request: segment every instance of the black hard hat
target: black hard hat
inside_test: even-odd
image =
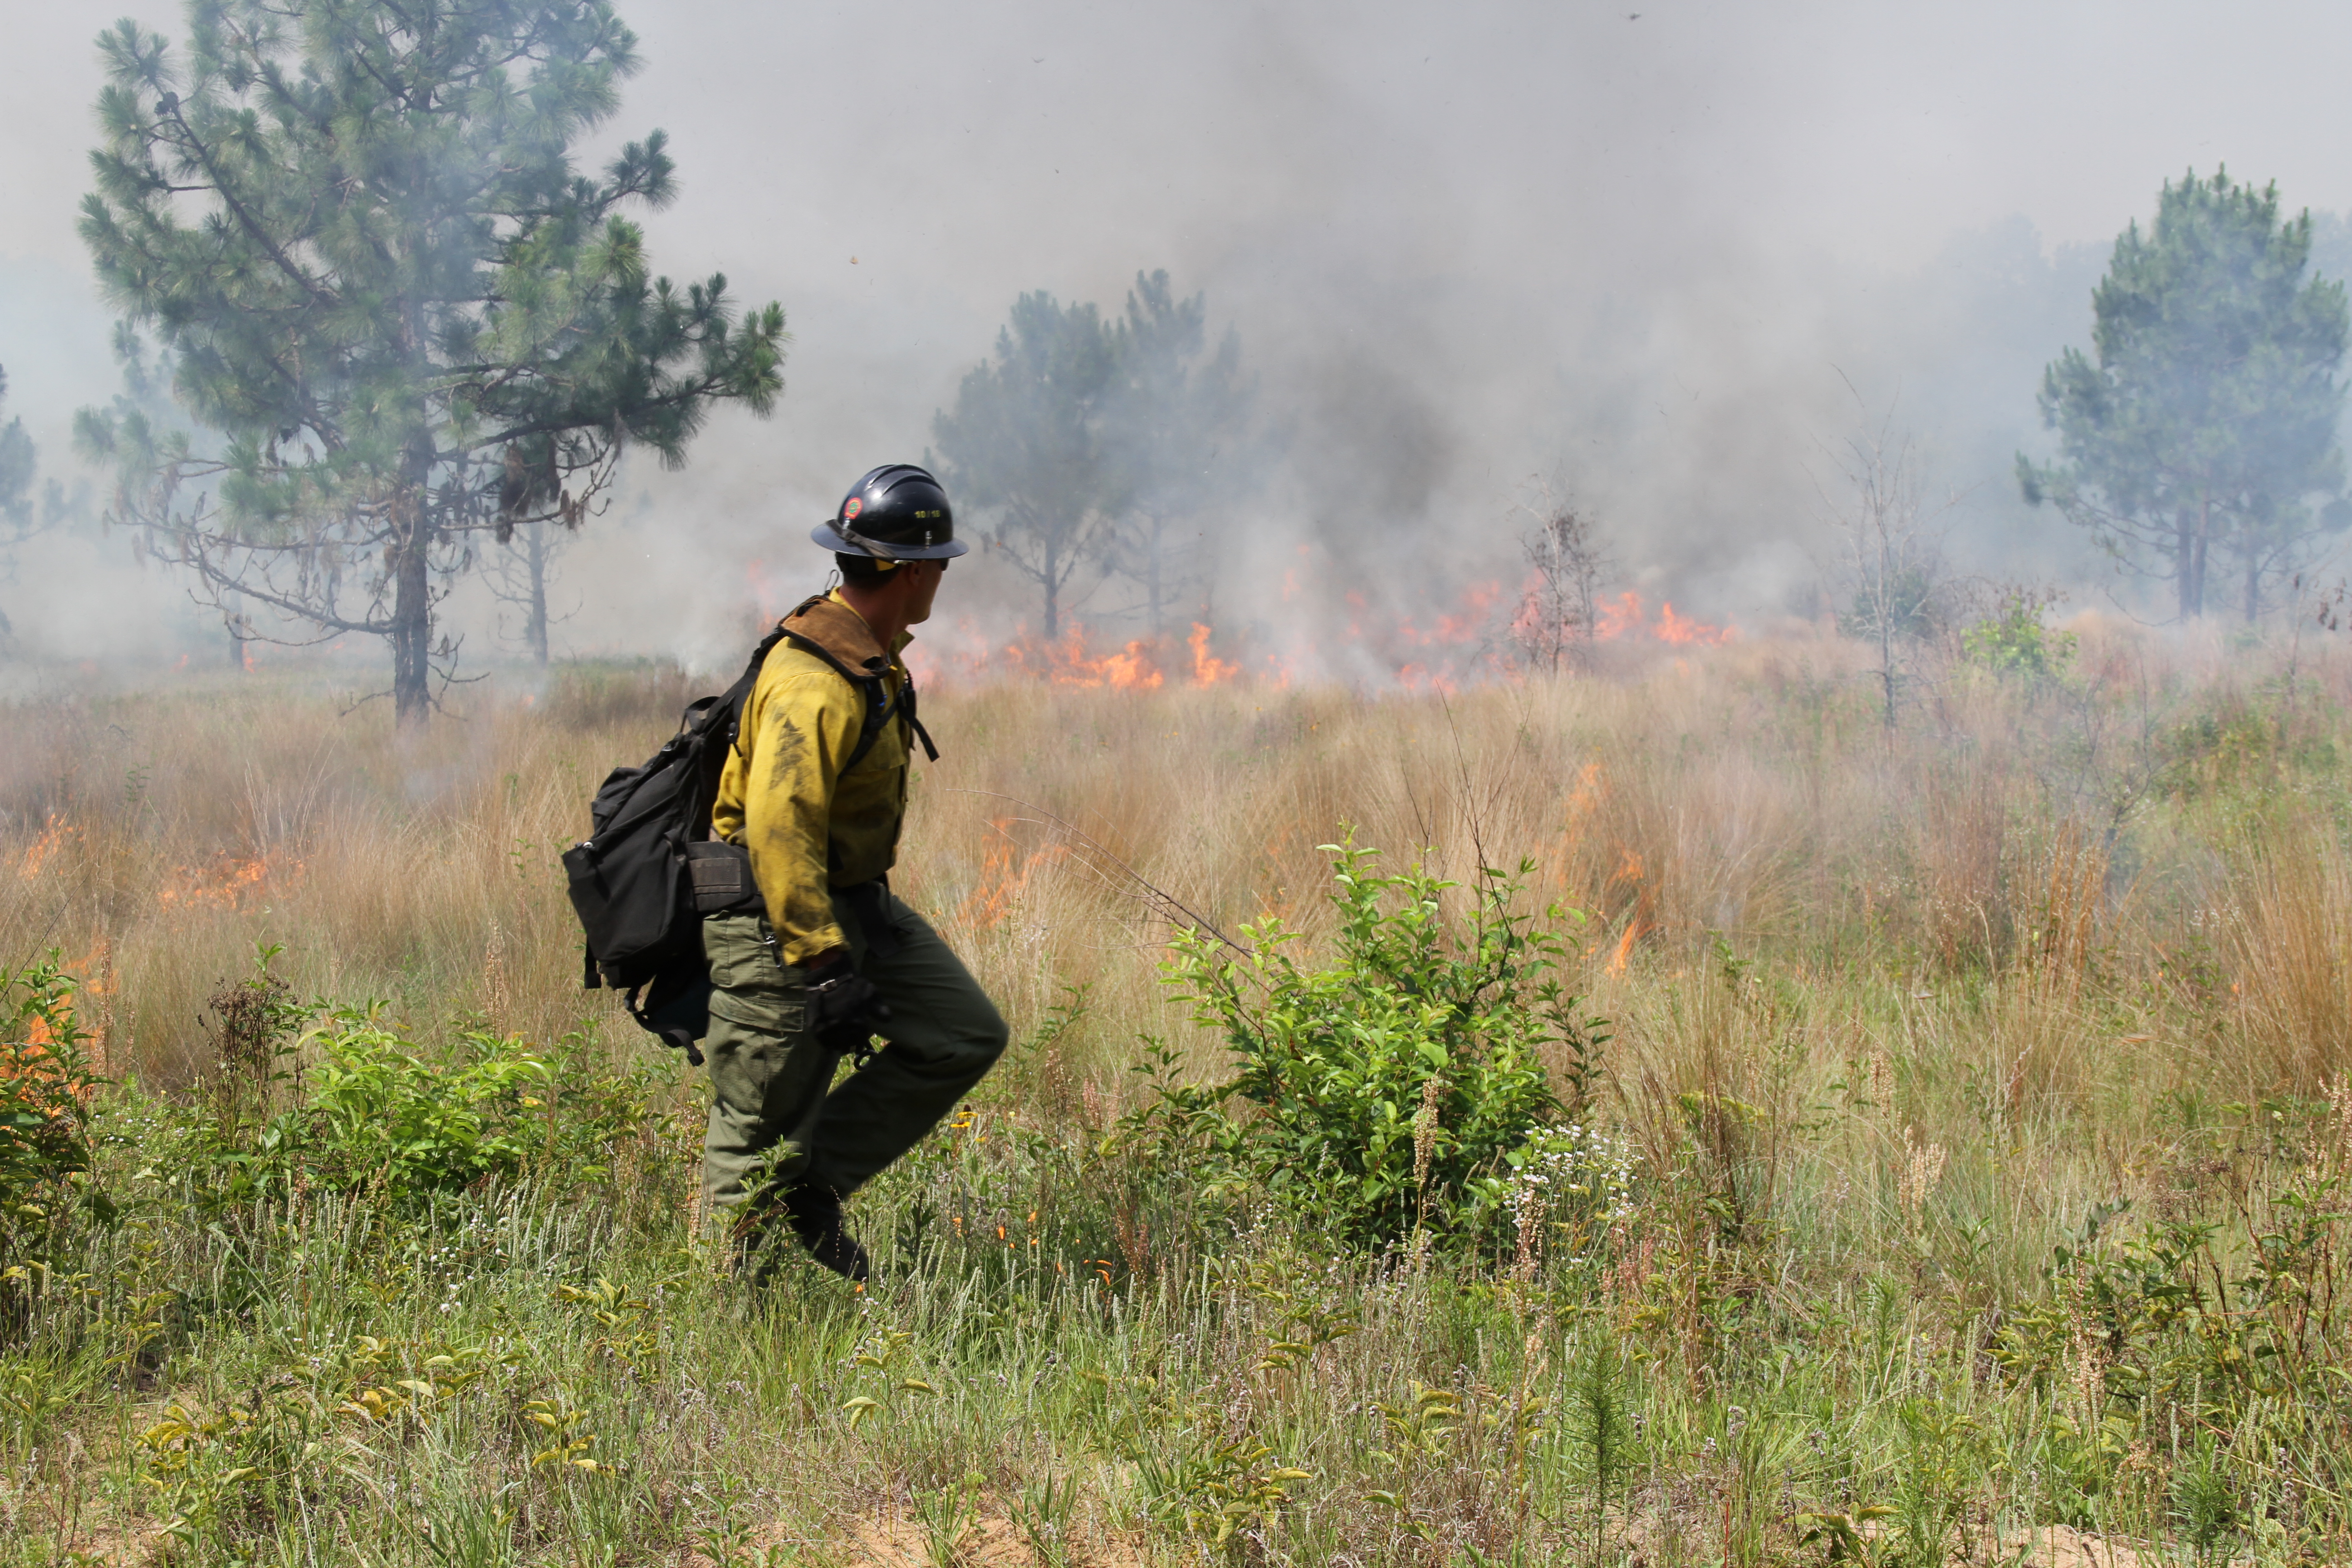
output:
[[[952,538],[952,509],[940,482],[927,470],[912,465],[896,464],[875,468],[860,479],[845,497],[833,520],[812,530],[813,542],[833,552],[893,561],[952,558],[968,552],[969,544]]]

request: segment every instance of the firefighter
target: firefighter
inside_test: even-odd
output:
[[[815,1262],[855,1281],[866,1279],[869,1260],[845,1226],[842,1202],[919,1141],[984,1076],[1006,1047],[1007,1026],[977,982],[935,930],[887,887],[902,826],[914,741],[929,749],[900,652],[928,616],[949,561],[964,552],[943,488],[920,467],[879,467],[861,478],[812,540],[835,552],[841,585],[795,609],[761,669],[716,792],[713,835],[746,847],[763,910],[708,916],[703,933],[713,984],[706,1050],[713,1098],[705,1142],[704,1192],[709,1213],[730,1214],[740,1257],[755,1261],[779,1214]],[[831,1087],[842,1055],[865,1058],[837,1088]]]

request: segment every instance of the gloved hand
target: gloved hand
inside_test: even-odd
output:
[[[868,1035],[881,1031],[892,1016],[889,1007],[880,1000],[878,990],[870,981],[858,974],[847,952],[837,950],[809,966],[805,983],[809,1009],[809,1028],[822,1037],[854,1035],[861,1047]]]

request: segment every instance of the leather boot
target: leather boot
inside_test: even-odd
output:
[[[788,1188],[782,1200],[782,1211],[794,1234],[818,1265],[848,1279],[862,1283],[868,1278],[869,1263],[865,1248],[847,1231],[839,1194],[823,1183],[803,1182]]]

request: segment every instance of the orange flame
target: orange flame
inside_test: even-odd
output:
[[[1024,637],[1005,646],[1001,654],[1009,671],[1032,675],[1055,685],[1120,689],[1157,689],[1165,679],[1157,666],[1155,651],[1140,639],[1130,641],[1120,650],[1097,656],[1088,652],[1087,628],[1074,622],[1058,643]]]
[[[42,833],[19,858],[18,876],[27,881],[39,877],[55,858],[68,844],[79,841],[83,837],[83,829],[58,814],[51,812]]]
[[[1188,642],[1192,657],[1192,684],[1205,687],[1233,680],[1241,674],[1241,666],[1216,658],[1209,650],[1211,629],[1206,624],[1193,623]]]
[[[1466,686],[1525,677],[1513,650],[1530,640],[1540,608],[1532,581],[1513,594],[1500,578],[1472,583],[1450,606],[1430,616],[1393,615],[1353,590],[1339,594],[1333,635],[1321,635],[1329,622],[1312,613],[1286,618],[1274,631],[1253,634],[1276,645],[1213,648],[1217,628],[1196,620],[1180,647],[1172,638],[1144,637],[1097,651],[1086,626],[1076,623],[1050,640],[1018,629],[1010,640],[982,633],[969,618],[934,641],[911,648],[909,661],[922,680],[947,675],[978,681],[1011,678],[1066,686],[1126,690],[1258,683],[1280,689],[1322,679],[1449,693]],[[1734,638],[1736,628],[1702,623],[1663,602],[1654,616],[1639,594],[1628,591],[1594,605],[1595,640],[1637,642],[1663,649],[1717,646]],[[1274,585],[1286,603],[1313,584],[1297,567],[1288,567]]]
[[[1595,810],[1606,795],[1607,786],[1601,763],[1589,761],[1580,772],[1578,781],[1567,803],[1568,813],[1571,818],[1580,818]]]
[[[1024,678],[1060,686],[1122,690],[1155,690],[1176,682],[1202,687],[1234,682],[1244,676],[1243,667],[1212,652],[1213,627],[1195,622],[1181,650],[1169,639],[1136,638],[1113,650],[1098,653],[1092,650],[1087,628],[1076,623],[1052,642],[1021,631],[1010,641],[993,647],[972,636],[968,623],[961,629],[967,637],[965,650],[950,650],[942,657],[920,648],[909,650],[919,680],[935,679],[944,670],[975,681],[1002,677]]]
[[[304,868],[299,860],[282,873],[262,857],[240,858],[222,851],[209,865],[179,868],[173,882],[156,890],[156,907],[169,910],[230,910],[243,908],[248,898],[259,897],[299,879]]]
[[[1736,637],[1736,627],[1709,626],[1677,614],[1669,601],[1662,603],[1655,623],[1644,623],[1643,601],[1638,594],[1629,591],[1596,605],[1594,633],[1596,640],[1647,638],[1673,646],[1720,646]]]
[[[1007,816],[992,819],[997,837],[985,852],[980,879],[952,917],[953,922],[972,932],[997,927],[1014,911],[1038,868],[1067,856],[1067,847],[1052,843],[1022,856],[1010,833],[1018,819]]]
[[[1472,584],[1454,609],[1440,614],[1433,630],[1422,631],[1408,619],[1399,623],[1396,634],[1400,641],[1424,647],[1455,647],[1477,643],[1490,631],[1494,608],[1504,592],[1499,580]]]
[[[772,623],[782,615],[782,603],[769,579],[764,561],[751,558],[743,563],[743,571],[761,623]]]
[[[1629,920],[1617,944],[1608,966],[1608,973],[1613,976],[1622,974],[1624,971],[1634,945],[1649,928],[1636,920]]]

